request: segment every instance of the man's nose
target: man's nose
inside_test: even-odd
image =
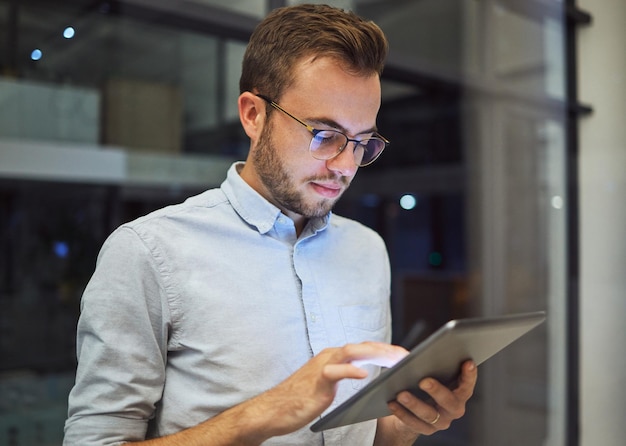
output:
[[[355,160],[354,152],[357,142],[352,141],[348,141],[346,147],[335,157],[327,161],[326,165],[329,170],[340,173],[342,176],[351,177],[355,175],[358,168],[358,166]]]

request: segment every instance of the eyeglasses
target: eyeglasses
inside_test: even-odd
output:
[[[350,138],[342,132],[337,130],[322,130],[314,128],[285,110],[275,102],[263,95],[257,93],[257,96],[264,100],[270,105],[293,119],[302,125],[313,135],[310,143],[309,150],[311,154],[315,159],[322,160],[329,160],[334,158],[340,154],[347,146],[350,141],[355,143],[353,151],[355,163],[360,167],[367,166],[375,161],[390,142],[379,134],[375,132],[372,136],[359,140]]]

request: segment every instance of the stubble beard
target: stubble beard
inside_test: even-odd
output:
[[[301,192],[297,190],[296,183],[274,149],[272,142],[270,125],[266,125],[263,129],[253,156],[253,160],[258,175],[271,197],[281,208],[298,214],[308,218],[322,217],[330,212],[339,198],[333,199],[327,199],[321,198],[314,202],[308,202]],[[305,182],[315,180],[326,180],[330,178],[312,177],[304,180]],[[342,184],[347,185],[348,180],[344,176],[340,180]]]

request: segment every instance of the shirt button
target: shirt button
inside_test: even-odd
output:
[[[312,313],[311,316],[311,320],[314,324],[317,320],[317,315],[314,313]]]

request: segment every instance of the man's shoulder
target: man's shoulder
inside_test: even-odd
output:
[[[219,227],[227,219],[224,204],[228,206],[228,201],[219,189],[211,189],[188,198],[183,202],[166,206],[134,219],[121,224],[108,236],[105,245],[108,249],[129,251],[137,240],[152,249],[170,246],[179,246],[183,240],[192,239],[197,233],[206,232],[206,227]]]
[[[177,217],[182,218],[187,214],[193,214],[202,209],[209,210],[218,207],[223,204],[228,203],[228,201],[224,194],[219,188],[207,190],[197,195],[189,197],[183,202],[171,204],[153,211],[145,215],[141,216],[122,225],[128,227],[136,228],[140,226],[148,226],[159,222],[159,220]]]

